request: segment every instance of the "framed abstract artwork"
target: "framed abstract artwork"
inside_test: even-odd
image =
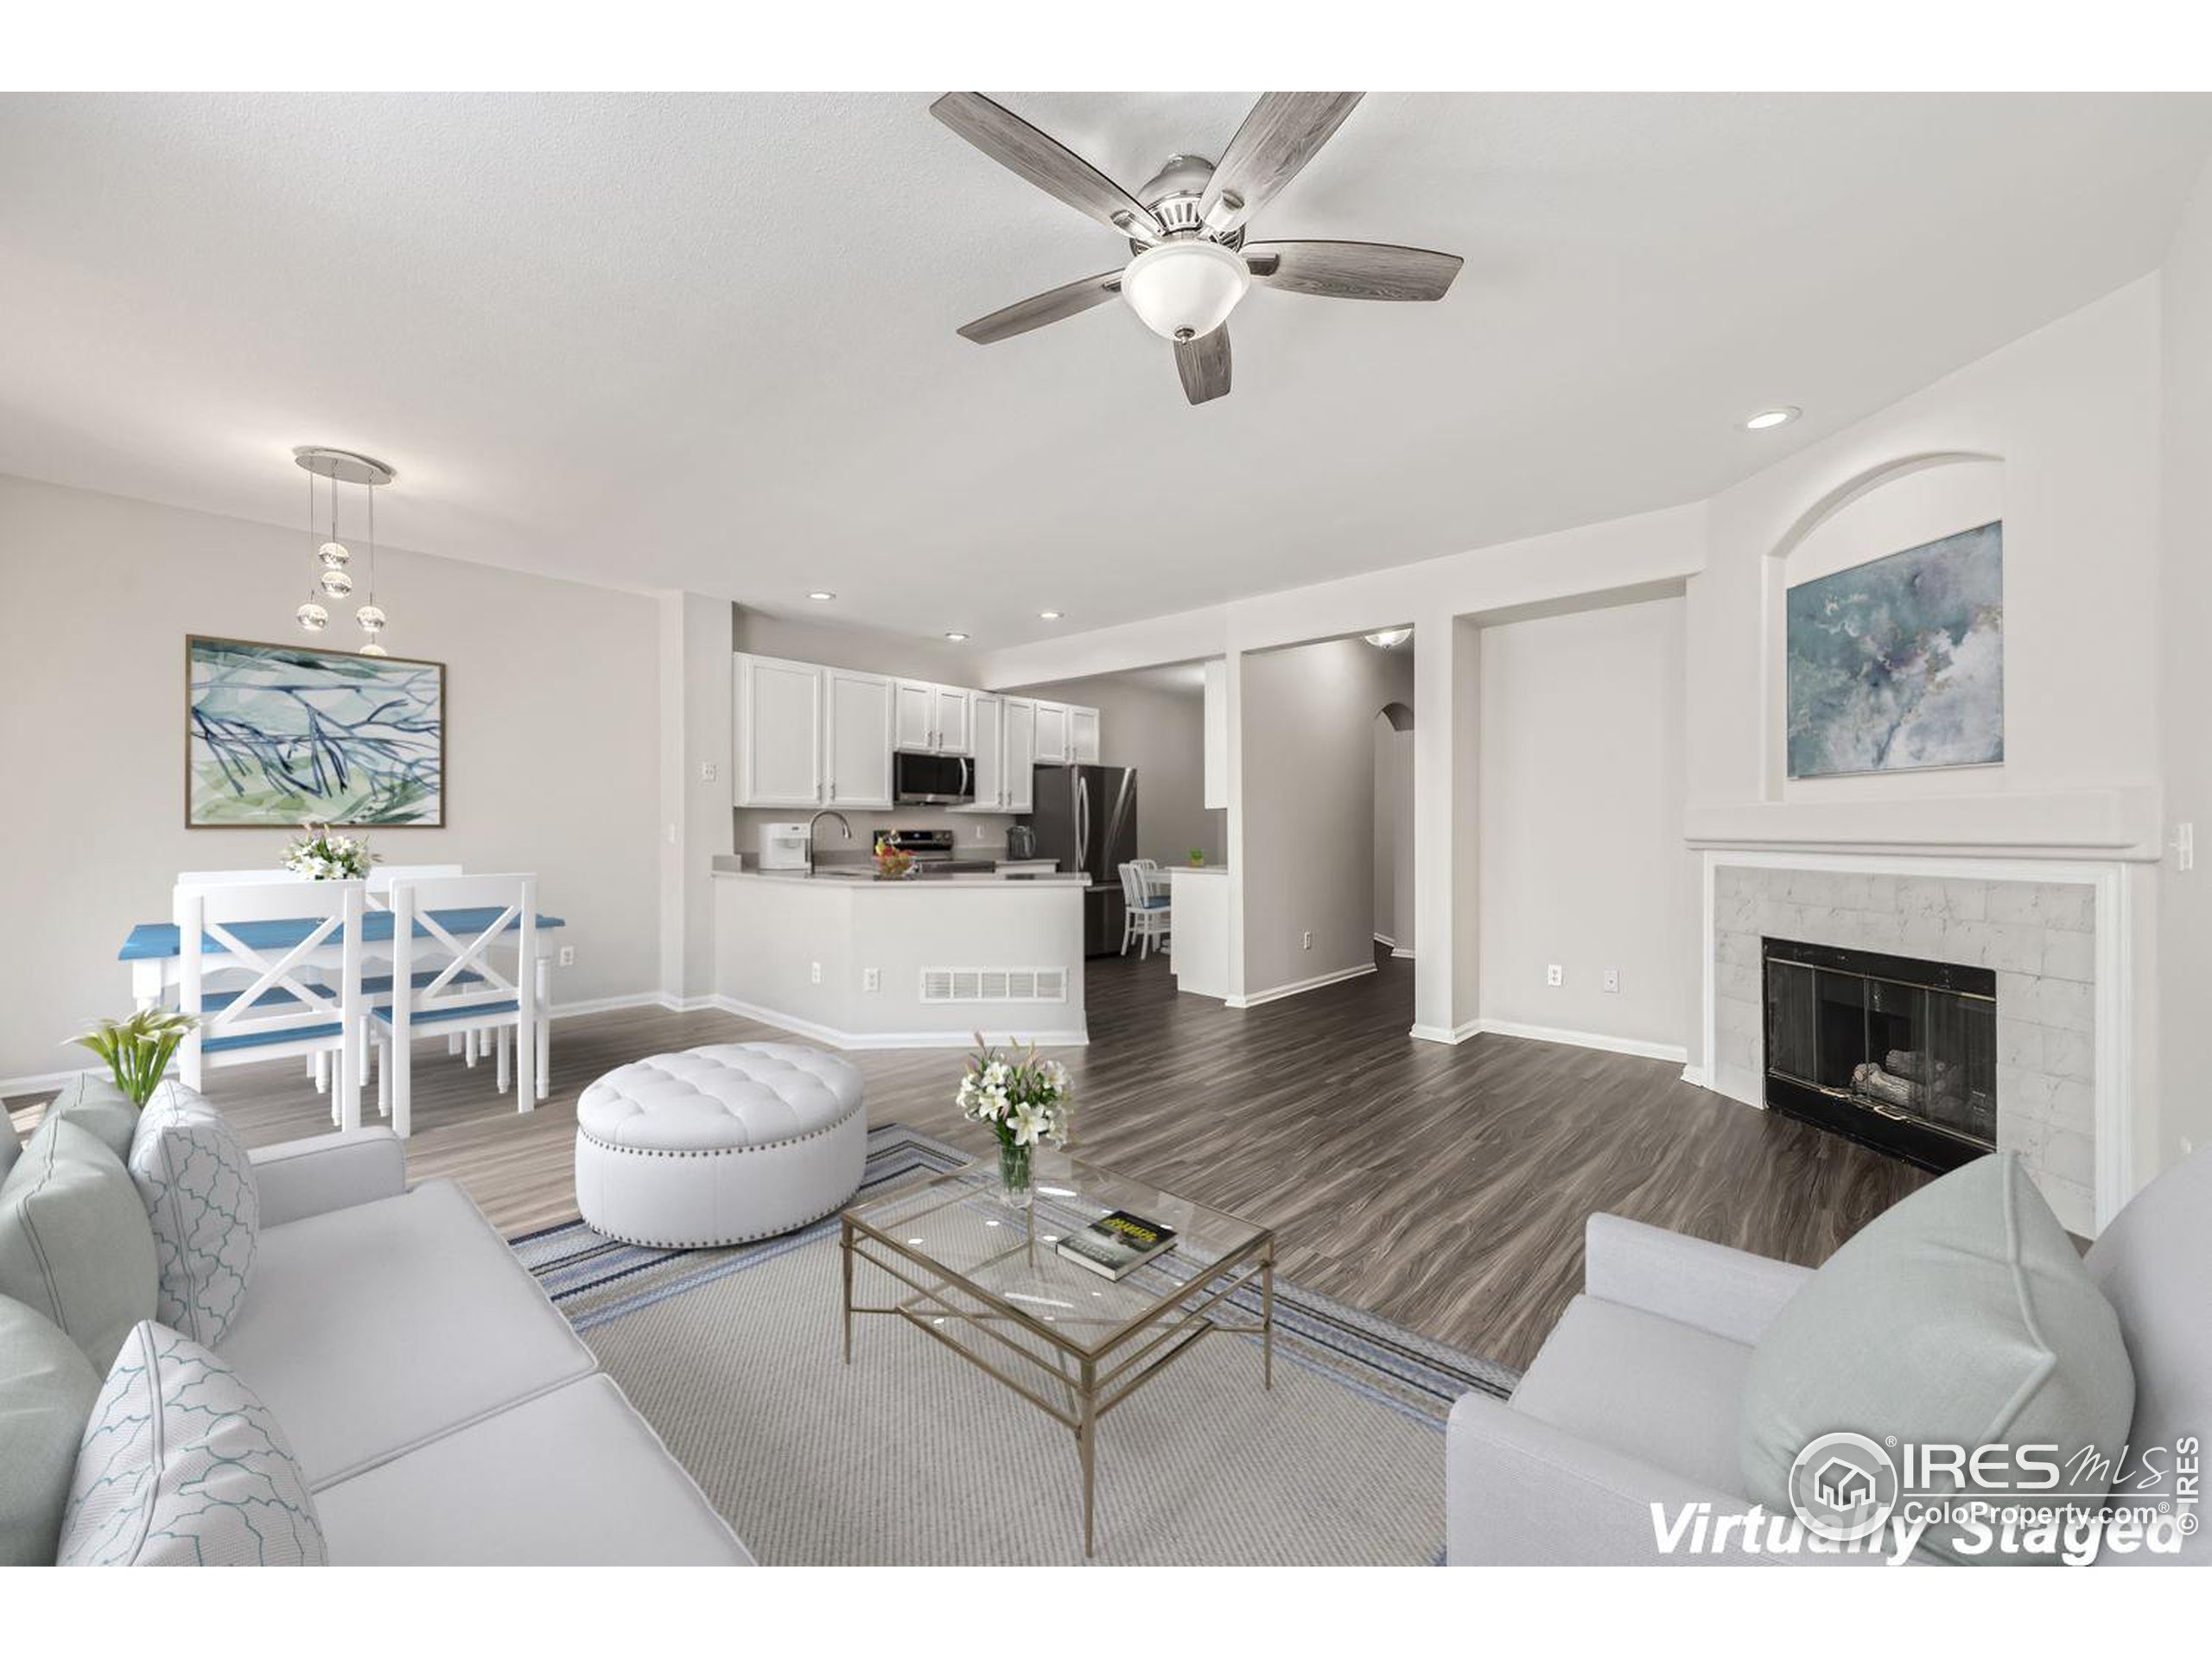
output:
[[[1993,522],[1790,588],[1786,597],[1787,763],[1792,779],[1994,764],[2004,760],[2002,524]]]
[[[444,823],[445,666],[439,663],[197,636],[186,641],[186,819],[188,827],[293,826],[308,820],[342,826],[440,827]]]

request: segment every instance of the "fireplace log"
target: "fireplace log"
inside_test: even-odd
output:
[[[1922,1085],[1907,1078],[1891,1075],[1880,1065],[1870,1061],[1856,1066],[1853,1073],[1853,1085],[1854,1091],[1901,1109],[1916,1110],[1920,1105],[1923,1092]]]

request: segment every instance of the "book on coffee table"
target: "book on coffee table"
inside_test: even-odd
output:
[[[1173,1247],[1176,1231],[1126,1211],[1117,1210],[1090,1224],[1079,1232],[1061,1238],[1057,1244],[1058,1253],[1075,1264],[1111,1280],[1117,1281]]]

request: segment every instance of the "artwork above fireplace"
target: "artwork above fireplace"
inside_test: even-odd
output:
[[[1769,1107],[1936,1170],[1948,1170],[1994,1148],[1997,1138],[1996,975],[1986,969],[1767,938],[1761,942],[1765,1013],[1765,1100]]]

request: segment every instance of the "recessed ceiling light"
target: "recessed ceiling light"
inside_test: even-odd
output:
[[[1065,614],[1061,610],[1043,610],[1039,613],[1040,620],[1061,620]]]
[[[826,590],[815,590],[808,594],[809,600],[818,601],[833,601],[836,596],[835,593]]]
[[[969,637],[966,632],[957,631],[947,631],[943,637],[949,641],[956,643],[966,641]]]
[[[1797,406],[1780,406],[1762,410],[1743,421],[1744,428],[1751,430],[1762,430],[1781,426],[1795,420],[1802,413]]]

